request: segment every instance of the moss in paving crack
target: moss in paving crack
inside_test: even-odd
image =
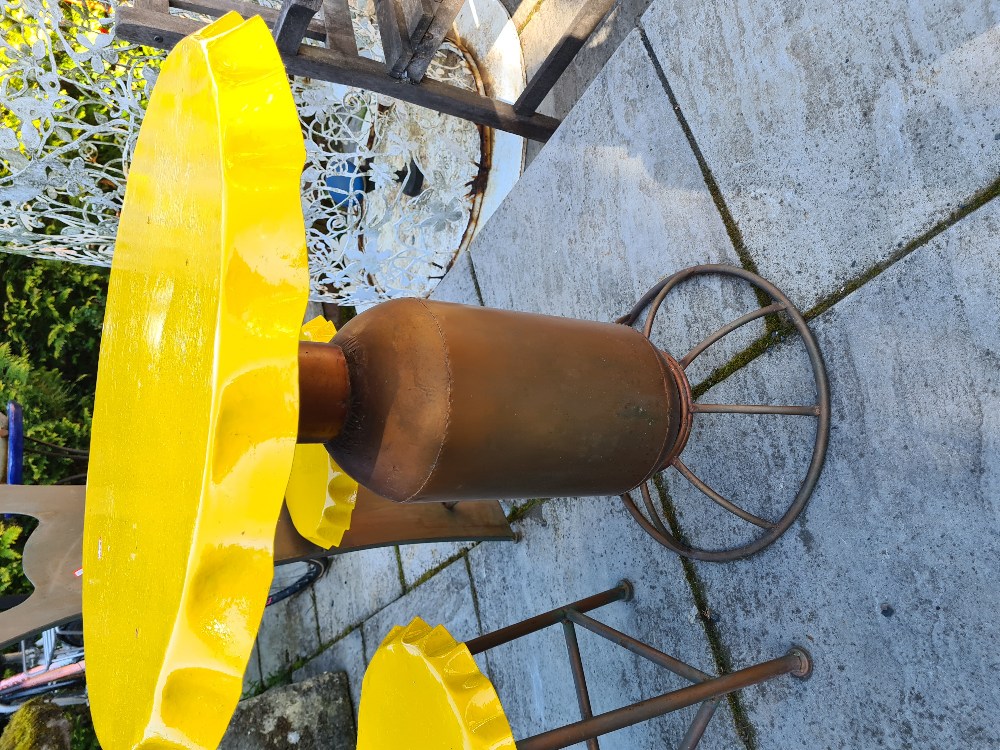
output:
[[[535,6],[530,11],[517,30],[519,35],[520,35],[534,17],[546,0],[538,0]]]
[[[470,254],[469,259],[469,263],[470,273],[477,298],[480,306],[484,306],[485,304],[484,299],[473,260]]]
[[[693,562],[681,556],[681,563],[712,653],[718,672],[723,675],[732,672],[732,664],[728,651],[724,645],[718,627],[710,615],[711,611],[704,586],[700,580]],[[748,717],[738,692],[728,695],[728,700],[733,717],[736,731],[747,750],[757,750],[756,732]],[[665,518],[672,534],[682,543],[690,544],[680,525],[673,502],[659,474],[654,479],[654,484],[658,493]]]
[[[266,678],[262,683],[252,682],[241,698],[245,700],[261,694],[272,687],[287,685],[293,683],[293,673],[301,669],[335,644],[359,628],[361,626],[356,625],[346,628],[329,641],[323,643],[312,653],[298,658],[287,668]]]
[[[309,593],[314,613],[318,613],[320,610],[319,604],[317,599],[315,586],[309,586]],[[314,618],[315,625],[316,643],[322,643],[322,636],[319,624],[319,619],[318,616]]]
[[[507,516],[507,521],[512,524],[525,518],[534,508],[539,507],[545,503],[548,502],[549,498],[543,498],[528,500],[520,505],[514,507]]]
[[[315,654],[310,656],[303,656],[296,659],[289,667],[290,677],[297,671],[303,668],[310,661],[314,658]]]
[[[473,577],[470,559],[466,550],[463,555],[469,579],[472,602],[478,625],[480,634],[484,633],[478,595]]]
[[[355,631],[360,629],[361,625],[354,625],[346,628],[331,639],[325,642],[321,642],[319,648],[310,656],[305,658],[306,663],[316,658],[331,647]]]
[[[785,340],[796,329],[786,325],[779,330],[771,332],[759,338],[724,364],[716,368],[703,380],[692,388],[692,395],[695,401],[716,385],[720,383],[767,351],[770,347]]]
[[[901,247],[886,260],[877,264],[865,272],[841,286],[838,290],[817,302],[805,315],[808,320],[818,316],[916,250],[923,246],[967,216],[1000,196],[1000,177],[982,190],[974,194],[970,200],[960,205],[946,217]]]
[[[292,678],[293,668],[291,666],[281,671],[273,674],[264,679],[261,692],[265,692],[272,688],[292,684]]]
[[[441,563],[427,571],[415,580],[412,586],[409,587],[409,590],[413,590],[433,577],[465,555],[464,551],[451,556]]]
[[[397,565],[399,581],[400,581],[403,593],[405,593],[408,589],[406,582],[401,555],[400,546],[396,545],[394,549]]]
[[[748,251],[740,229],[725,200],[724,196],[684,114],[655,52],[643,27],[639,25],[641,39],[691,150],[702,174],[704,183],[715,205],[738,258],[743,268],[759,276],[759,271],[756,263]],[[773,302],[764,291],[755,288],[754,291],[761,308],[769,305]],[[779,325],[778,315],[772,314],[765,317],[768,331]]]

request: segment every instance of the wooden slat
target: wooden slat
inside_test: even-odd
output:
[[[357,56],[358,50],[350,9],[347,0],[323,0],[323,20],[326,32],[326,38],[327,48],[344,56]]]
[[[434,110],[540,141],[547,141],[559,124],[559,120],[539,114],[517,114],[511,104],[487,98],[475,93],[428,79],[418,86],[387,77],[383,64],[363,57],[347,58],[329,49],[303,45],[297,55],[283,57],[288,73],[329,81],[376,92]],[[117,31],[119,37],[136,43],[169,50],[184,37],[200,29],[203,25],[196,21],[134,8],[120,7]]]
[[[169,0],[134,0],[134,6],[153,11],[164,12],[168,12],[169,8]]]
[[[400,0],[406,25],[406,30],[412,46],[418,44],[428,29],[434,17],[437,3],[433,0]]]
[[[314,16],[322,7],[322,0],[283,0],[281,9],[272,30],[276,45],[283,55],[287,54],[294,55],[301,45],[308,27]]]
[[[327,556],[369,548],[403,544],[452,541],[512,541],[514,535],[499,503],[495,501],[470,501],[457,503],[450,510],[443,503],[397,503],[387,500],[361,488],[349,531],[345,535],[341,545],[328,551],[307,541],[295,531],[286,508],[282,509],[275,539],[275,558],[276,564],[302,559]]]
[[[465,0],[436,0],[437,6],[434,17],[422,39],[413,49],[413,57],[406,70],[408,78],[414,82],[421,82],[434,55],[440,47],[445,37],[451,30]]]
[[[248,18],[254,15],[260,15],[269,28],[273,28],[278,18],[279,11],[270,8],[239,0],[170,0],[170,7],[211,16],[217,18],[229,12],[238,12],[243,18]],[[314,19],[309,25],[305,37],[319,41],[327,39],[327,31],[324,23]]]
[[[599,25],[615,5],[617,0],[589,0],[584,6],[564,33],[530,81],[514,105],[515,110],[521,114],[529,114],[534,112]]]
[[[0,614],[0,649],[16,642],[25,636],[79,618],[82,607],[82,579],[74,574],[82,567],[82,546],[85,500],[85,486],[46,486],[0,485],[0,513],[27,515],[39,519],[39,525],[27,541],[23,554],[23,571],[34,586],[34,592],[24,603]]]
[[[406,71],[406,67],[413,55],[413,51],[405,16],[400,0],[375,0],[376,15],[383,46],[386,68],[392,77],[401,78]]]
[[[14,608],[0,612],[0,649],[27,636],[82,617],[82,579],[73,574],[82,567],[82,543],[86,487],[2,485],[0,489],[0,512],[29,515],[39,519],[40,524],[26,544],[23,561],[24,571],[35,587],[34,593],[25,601],[10,600],[4,603]],[[295,531],[286,507],[282,509],[275,536],[275,563],[339,554],[372,547],[435,541],[511,541],[515,537],[497,501],[475,501],[458,503],[450,509],[439,503],[397,504],[361,489],[351,524],[340,547],[327,551],[305,540]]]
[[[297,56],[285,58],[286,69],[292,74],[315,78],[373,91],[437,111],[541,141],[547,141],[559,125],[559,120],[539,114],[518,115],[511,104],[482,96],[477,93],[428,79],[418,86],[385,77],[384,69],[378,62],[360,57],[350,60],[340,60],[326,49],[302,46]]]

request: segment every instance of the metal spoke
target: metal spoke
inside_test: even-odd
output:
[[[691,410],[695,413],[724,413],[747,414],[764,414],[802,416],[820,416],[821,410],[819,405],[758,405],[736,404],[710,404],[694,403]]]
[[[761,528],[768,529],[774,528],[774,524],[759,517],[741,508],[722,496],[700,479],[678,458],[673,464],[683,476],[705,495],[724,508],[735,515]]]
[[[678,361],[682,368],[686,368],[704,351],[719,340],[733,331],[752,321],[771,314],[779,312],[785,309],[785,305],[777,301],[769,306],[752,311],[726,325],[705,338]]]

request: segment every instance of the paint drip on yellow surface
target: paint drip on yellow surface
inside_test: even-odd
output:
[[[349,528],[358,493],[358,483],[345,474],[328,454],[324,446],[315,444],[301,444],[296,446],[293,464],[285,497],[290,516],[296,529],[304,538],[325,549],[340,545],[344,535]],[[328,343],[337,332],[333,323],[318,316],[305,324],[301,331],[301,340]]]
[[[479,669],[467,647],[457,642],[443,626],[431,627],[420,618],[415,618],[408,626],[393,628],[372,658],[364,677],[358,719],[358,750],[443,750],[515,750],[515,742],[500,700],[491,682]]]
[[[179,43],[163,65],[135,149],[114,257],[102,344],[87,495],[84,543],[84,611],[89,689],[95,725],[104,750],[217,748],[237,702],[272,577],[274,532],[293,458],[298,424],[298,334],[309,288],[299,184],[306,151],[284,68],[267,26],[259,16],[245,22],[233,12]]]

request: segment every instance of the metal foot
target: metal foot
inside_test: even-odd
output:
[[[799,658],[801,665],[799,669],[790,672],[791,675],[802,680],[807,680],[812,676],[813,670],[813,659],[809,651],[799,646],[793,646],[788,653]]]
[[[762,529],[763,533],[750,543],[729,549],[709,550],[693,547],[683,542],[668,528],[656,508],[647,481],[640,486],[645,515],[638,507],[628,492],[621,496],[626,507],[643,529],[664,546],[683,556],[706,561],[725,562],[752,555],[776,541],[800,514],[813,491],[825,461],[830,429],[830,398],[827,374],[819,347],[802,314],[778,288],[758,275],[741,268],[725,265],[700,265],[683,270],[662,281],[645,294],[631,311],[616,322],[633,326],[644,310],[649,308],[642,333],[649,339],[658,310],[667,294],[682,282],[696,276],[721,275],[743,279],[771,298],[771,304],[752,311],[714,332],[678,360],[663,352],[681,392],[687,396],[683,416],[686,430],[690,430],[690,423],[697,414],[730,413],[749,415],[767,414],[816,418],[817,426],[813,454],[808,470],[796,496],[780,519],[773,521],[758,517],[720,494],[697,476],[681,459],[678,450],[663,468],[673,467],[700,492],[732,514]],[[697,357],[725,336],[752,321],[770,315],[783,314],[804,342],[813,370],[817,396],[815,405],[704,404],[696,402],[684,371]]]

